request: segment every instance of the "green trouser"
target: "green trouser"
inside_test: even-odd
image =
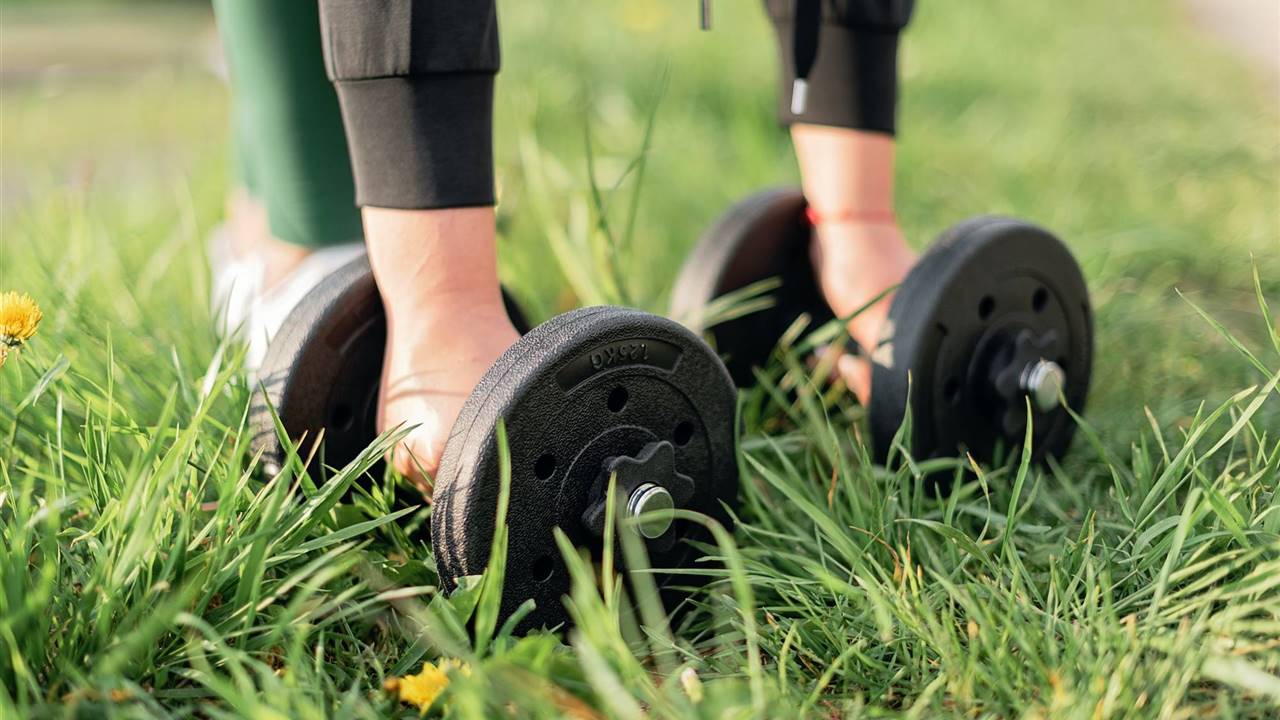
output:
[[[266,206],[272,235],[287,242],[312,247],[359,241],[362,237],[361,217],[355,205],[355,193],[349,154],[336,94],[325,70],[316,0],[213,0],[231,78],[234,148],[237,171],[246,190]]]

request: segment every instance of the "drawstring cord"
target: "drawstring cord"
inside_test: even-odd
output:
[[[793,58],[795,70],[795,78],[793,82],[790,108],[793,115],[803,115],[807,105],[808,85],[807,78],[816,60],[819,45],[821,25],[821,0],[796,0],[796,5],[793,32]],[[711,0],[700,0],[700,28],[705,31],[711,29],[712,15]]]
[[[793,33],[793,56],[795,71],[795,79],[793,83],[790,109],[793,115],[803,115],[807,105],[808,85],[807,78],[814,65],[818,52],[821,24],[821,0],[796,0],[796,6]]]

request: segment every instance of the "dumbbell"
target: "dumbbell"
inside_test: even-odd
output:
[[[941,235],[896,290],[879,347],[871,349],[872,387],[868,413],[874,457],[884,462],[907,415],[911,416],[909,447],[915,459],[971,454],[980,462],[992,461],[1000,450],[1019,446],[1025,437],[1028,404],[1031,410],[1033,458],[1061,455],[1068,448],[1075,426],[1066,408],[1082,411],[1090,380],[1093,349],[1093,313],[1082,271],[1064,244],[1045,229],[1013,218],[986,216],[963,221]],[[808,316],[810,332],[835,318],[823,298],[810,258],[811,226],[804,197],[798,189],[782,188],[760,192],[736,204],[702,235],[678,277],[673,290],[671,316],[685,319],[692,329],[709,336],[739,386],[754,384],[756,370],[767,366],[780,336],[802,316]],[[781,280],[770,308],[706,328],[701,311],[714,299],[776,276]]]
[[[726,523],[737,494],[734,421],[736,390],[722,361],[700,337],[676,322],[636,310],[599,305],[564,313],[528,331],[490,367],[465,403],[447,441],[434,484],[431,541],[442,585],[451,590],[462,577],[483,572],[491,554],[501,479],[497,425],[504,424],[511,468],[506,573],[500,609],[505,619],[531,598],[537,607],[518,624],[521,630],[559,625],[569,620],[560,599],[569,592],[569,577],[553,537],[556,528],[598,560],[604,543],[606,499],[610,478],[615,478],[618,506],[638,521],[626,525],[642,535],[654,568],[688,568],[697,556],[692,541],[710,540],[701,524],[672,517],[671,509],[693,510]],[[385,341],[385,315],[366,258],[361,258],[333,274],[295,308],[270,346],[260,373],[262,391],[256,394],[254,414],[257,442],[268,464],[284,462],[286,447],[277,436],[272,408],[292,441],[324,435],[323,463],[340,468],[375,440],[377,395]],[[514,323],[524,330],[523,317],[507,302]],[[660,586],[673,578],[658,576]]]

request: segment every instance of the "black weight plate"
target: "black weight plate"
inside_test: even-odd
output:
[[[272,340],[258,374],[262,389],[255,388],[251,413],[255,447],[263,451],[263,463],[271,473],[277,471],[285,456],[269,408],[275,408],[290,438],[296,442],[305,437],[308,445],[299,449],[305,455],[323,430],[324,443],[314,462],[338,468],[352,461],[377,437],[377,396],[385,349],[386,323],[381,300],[366,256],[360,256],[328,276],[292,310]],[[518,307],[504,294],[508,312],[518,331],[529,327]]]
[[[505,421],[512,468],[510,505],[508,510],[509,552],[501,609],[504,618],[532,597],[538,608],[520,624],[522,629],[557,625],[568,620],[560,598],[569,591],[569,579],[552,534],[557,526],[579,547],[590,548],[598,560],[601,540],[588,530],[582,520],[606,459],[637,454],[650,443],[669,440],[675,447],[676,471],[694,480],[693,498],[684,507],[729,522],[721,503],[734,503],[737,491],[734,419],[736,396],[730,377],[711,349],[689,330],[670,320],[638,311],[611,307],[591,307],[565,313],[533,329],[495,363],[469,398],[453,428],[437,475],[432,518],[432,541],[442,582],[451,587],[459,577],[482,573],[489,559],[500,483],[496,426],[500,418]],[[695,550],[684,541],[649,549],[654,568],[687,567]],[[700,525],[676,520],[675,531],[679,539],[706,539]]]
[[[999,217],[980,217],[961,223],[942,235],[917,264],[894,295],[884,341],[873,354],[872,396],[869,410],[874,447],[883,461],[908,408],[908,382],[912,422],[911,451],[916,458],[950,456],[964,448],[980,461],[989,461],[999,444],[1009,449],[1022,443],[1022,428],[1012,431],[997,419],[1010,410],[1020,413],[1024,399],[996,397],[991,389],[990,370],[1013,337],[1024,331],[1052,339],[1052,357],[1066,372],[1064,394],[1071,409],[1082,411],[1090,379],[1093,349],[1093,322],[1086,285],[1080,268],[1064,244],[1045,229],[1017,220]],[[1067,449],[1075,426],[1062,407],[1033,416],[1035,458],[1060,455]]]
[[[684,264],[673,289],[670,315],[688,323],[693,330],[710,334],[717,351],[722,355],[733,379],[742,388],[755,383],[753,368],[765,367],[779,338],[803,313],[811,317],[810,328],[814,330],[834,318],[818,286],[810,258],[811,226],[806,217],[807,204],[798,188],[779,188],[758,192],[735,205],[704,233]],[[770,292],[775,306],[707,328],[702,320],[702,311],[711,301],[728,293],[769,278],[780,278],[781,286]]]

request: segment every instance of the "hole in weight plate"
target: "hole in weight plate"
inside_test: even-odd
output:
[[[354,417],[350,407],[345,403],[338,403],[331,410],[329,421],[329,428],[335,431],[346,431],[351,428]]]
[[[555,562],[553,557],[549,554],[544,554],[535,560],[530,569],[530,575],[533,580],[540,583],[545,582],[551,578],[555,568]]]
[[[944,396],[948,403],[957,404],[960,399],[960,392],[961,386],[959,381],[955,378],[949,378],[944,385]]]
[[[978,307],[978,312],[981,319],[986,321],[991,315],[995,308],[995,300],[990,296],[984,296],[980,301]]]
[[[1032,307],[1035,312],[1039,313],[1043,311],[1048,301],[1048,291],[1042,287],[1036,290],[1032,298]]]
[[[535,476],[540,480],[546,480],[552,477],[556,469],[557,461],[554,455],[550,453],[545,453],[536,460],[534,467]]]
[[[618,386],[611,391],[607,400],[608,408],[615,413],[621,412],[625,407],[629,398],[629,393],[624,387]]]
[[[683,421],[676,426],[673,436],[674,441],[677,445],[682,447],[688,444],[692,438],[694,433],[694,427],[692,423],[688,421]]]

